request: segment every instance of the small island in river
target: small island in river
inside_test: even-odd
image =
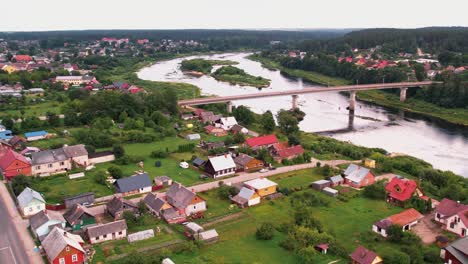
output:
[[[254,76],[247,73],[243,70],[239,68],[232,66],[223,66],[210,75],[216,79],[216,80],[228,82],[231,84],[237,84],[243,86],[251,86],[259,88],[264,88],[270,86],[271,80],[264,78],[260,76]]]
[[[234,65],[239,63],[235,61],[225,60],[209,60],[198,58],[197,59],[183,60],[181,63],[181,70],[185,73],[194,76],[199,77],[205,74],[210,74],[213,68],[213,66],[218,65]]]

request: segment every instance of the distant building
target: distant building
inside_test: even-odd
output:
[[[46,131],[34,131],[36,132],[31,132],[25,133],[25,136],[28,142],[33,141],[44,139],[47,138],[48,134]]]
[[[134,214],[134,215],[138,213],[138,206],[130,200],[126,200],[121,197],[114,196],[106,205],[106,210],[109,214],[111,216],[116,220],[120,219],[123,217],[123,213],[124,211],[128,211]]]
[[[14,177],[20,175],[25,175],[27,176],[31,175],[31,166],[30,161],[20,154],[8,148],[2,148],[0,151],[0,171],[6,180],[10,180]]]
[[[414,180],[406,179],[402,179],[395,177],[386,185],[385,189],[387,193],[387,202],[394,203],[404,207],[409,200],[413,197],[422,198],[424,195],[422,191]]]
[[[43,240],[47,234],[48,234],[52,231],[53,227],[58,226],[64,229],[66,225],[66,221],[60,212],[48,210],[43,210],[31,216],[29,220],[30,227],[33,233],[39,240]]]
[[[267,135],[265,136],[255,137],[247,139],[246,141],[246,145],[251,148],[255,150],[256,149],[263,148],[267,148],[279,142],[275,135]]]
[[[86,206],[87,205],[91,205],[94,203],[95,197],[94,193],[92,192],[87,192],[89,193],[84,193],[77,195],[65,198],[64,201],[65,206],[67,209],[73,207],[73,205],[78,204]]]
[[[246,154],[244,154],[240,153],[237,157],[233,158],[236,165],[237,171],[256,171],[261,169],[265,166],[264,165],[263,161],[257,159]]]
[[[63,216],[69,225],[72,229],[74,231],[80,230],[84,227],[90,225],[92,225],[96,223],[95,215],[85,207],[81,205],[77,204],[74,204]]]

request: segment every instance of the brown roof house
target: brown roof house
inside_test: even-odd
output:
[[[134,203],[129,200],[126,200],[121,197],[114,196],[107,204],[106,207],[107,212],[115,219],[113,220],[121,219],[123,216],[123,212],[125,211],[129,211],[133,213],[133,214],[137,214],[138,212],[138,206]]]
[[[351,255],[350,253],[351,263],[354,264],[382,264],[383,262],[382,258],[379,256],[374,252],[367,249],[362,246],[359,246]]]
[[[234,163],[235,161],[237,171],[254,171],[262,169],[264,167],[264,163],[260,160],[254,158],[246,154],[239,154],[238,156],[234,158]]]
[[[468,236],[468,205],[463,204],[458,201],[454,201],[446,198],[444,198],[437,207],[435,211],[435,220],[443,225],[443,228],[450,232],[454,233],[462,237]]]
[[[125,238],[127,235],[127,225],[125,220],[116,221],[104,224],[96,225],[87,228],[87,235],[91,244],[101,243],[105,241],[121,239]]]
[[[80,230],[81,230],[82,227],[96,223],[94,214],[91,212],[85,207],[79,204],[74,204],[63,216],[69,225],[72,229],[73,231]]]

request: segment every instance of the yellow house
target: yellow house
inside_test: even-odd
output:
[[[1,69],[4,71],[8,73],[9,74],[13,73],[19,70],[18,68],[12,65],[6,65]]]
[[[375,168],[376,166],[376,161],[371,159],[365,159],[365,161],[364,166],[370,168]]]
[[[244,186],[250,189],[255,191],[261,198],[263,198],[269,195],[276,193],[278,184],[265,178],[259,178],[250,181],[244,182]]]

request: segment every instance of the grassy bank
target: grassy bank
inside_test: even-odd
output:
[[[244,86],[251,86],[255,87],[260,88],[268,87],[270,84],[270,80],[259,76],[254,76],[247,73],[243,70],[236,67],[230,66],[223,66],[211,74],[215,79],[220,81],[229,82],[230,84],[234,84]]]
[[[358,93],[358,99],[363,101],[370,102],[375,104],[404,110],[410,112],[416,113],[431,117],[440,119],[455,124],[468,126],[468,109],[456,109],[444,108],[421,100],[409,98],[404,102],[400,102],[398,96],[376,90],[374,91],[362,91]],[[333,86],[349,84],[349,81],[343,79],[330,77],[317,73],[308,71],[285,68],[274,61],[255,55],[251,55],[249,59],[261,62],[263,67],[270,69],[277,69],[286,74],[293,77],[298,77],[308,81],[320,84]]]

